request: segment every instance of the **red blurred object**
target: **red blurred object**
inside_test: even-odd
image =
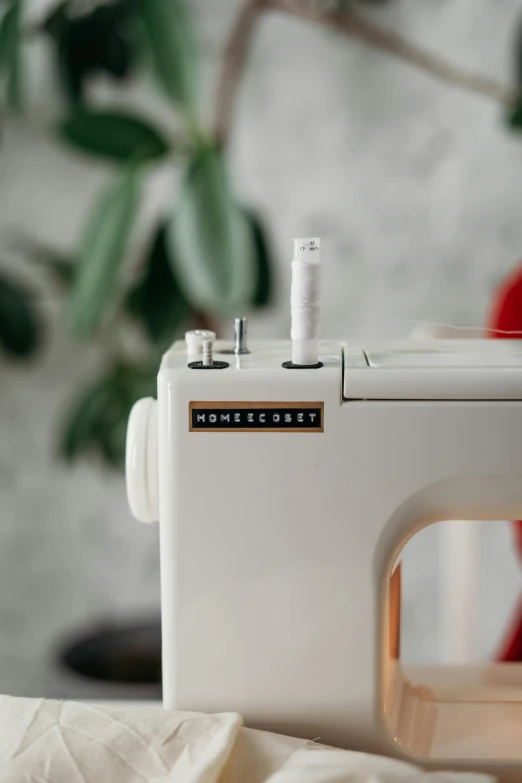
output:
[[[496,658],[500,662],[522,662],[522,600],[520,600],[512,621],[509,627]],[[518,528],[520,525],[520,521],[513,524]]]
[[[492,303],[487,326],[491,330],[488,334],[493,338],[507,339],[512,338],[522,338],[522,264],[518,264],[515,269],[503,282],[496,292]],[[506,662],[522,662],[522,598],[519,603],[512,623],[506,634],[496,660]],[[519,557],[522,561],[522,519],[513,523],[516,545]]]
[[[514,338],[518,339],[522,338],[522,264],[518,264],[515,269],[502,283],[496,292],[493,300],[487,326],[491,331],[488,335],[494,338]]]

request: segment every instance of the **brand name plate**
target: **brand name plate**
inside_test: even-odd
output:
[[[189,402],[189,431],[195,432],[287,432],[320,433],[324,431],[324,402],[247,402],[243,401],[233,402],[209,401],[199,402]]]

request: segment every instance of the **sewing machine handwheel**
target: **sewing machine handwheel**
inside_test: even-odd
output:
[[[132,513],[139,521],[150,523],[158,520],[158,441],[157,402],[152,398],[142,398],[135,403],[130,414],[127,428],[126,451],[126,481],[128,502]]]

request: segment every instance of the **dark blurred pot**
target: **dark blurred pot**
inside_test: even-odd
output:
[[[161,627],[159,619],[124,623],[105,622],[73,636],[60,645],[57,653],[56,684],[54,689],[60,698],[100,699],[161,700]]]

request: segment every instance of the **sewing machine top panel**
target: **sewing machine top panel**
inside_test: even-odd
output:
[[[479,340],[371,341],[360,347],[349,341],[345,349],[344,396],[353,399],[400,399],[495,400],[522,399],[522,340]],[[365,357],[366,367],[360,366],[361,355]]]
[[[435,340],[355,340],[321,342],[320,355],[323,367],[317,370],[289,371],[281,366],[291,355],[290,340],[251,341],[249,354],[238,357],[234,356],[228,341],[217,341],[215,347],[216,359],[228,362],[229,368],[226,372],[198,375],[198,383],[233,387],[240,372],[243,378],[265,373],[290,394],[298,395],[306,388],[308,392],[328,375],[328,383],[341,385],[344,400],[522,400],[522,340],[439,339]],[[162,369],[192,374],[194,370],[189,369],[185,343],[180,340],[168,350],[163,359]],[[233,394],[233,389],[226,393]]]

